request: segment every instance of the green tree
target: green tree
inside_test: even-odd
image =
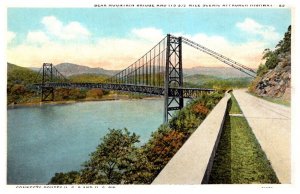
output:
[[[50,182],[48,183],[51,184],[72,184],[76,183],[76,181],[79,177],[79,172],[75,171],[70,171],[72,172],[62,173],[55,173],[55,176],[51,178]]]
[[[266,65],[264,64],[260,64],[257,71],[257,76],[261,76],[260,77],[267,73],[268,71],[268,69]]]
[[[284,36],[283,40],[280,40],[278,44],[276,46],[276,51],[275,49],[276,54],[287,52],[290,52],[291,50],[291,24],[288,28],[288,29]]]
[[[103,91],[101,89],[95,88],[94,89],[90,89],[86,94],[86,97],[89,98],[98,99],[102,97],[103,95]]]
[[[128,183],[150,184],[165,166],[181,147],[188,137],[188,135],[182,132],[178,131],[172,129],[166,125],[161,125],[159,129],[152,134],[150,140],[140,149],[141,153],[138,158],[137,161],[134,165],[135,173],[132,173],[131,176],[128,176]]]
[[[86,93],[84,89],[83,89],[73,88],[75,89],[70,89],[69,92],[69,98],[72,99],[76,100],[77,99],[84,99],[86,97]]]
[[[24,95],[26,93],[26,89],[24,85],[20,84],[15,84],[10,88],[10,92],[13,94],[18,95]]]
[[[187,109],[183,109],[182,111],[177,112],[176,117],[175,115],[174,119],[171,119],[169,123],[170,127],[171,128],[175,130],[183,132],[187,134],[189,134],[201,123],[201,119],[194,113],[190,111],[192,110]]]
[[[38,73],[31,70],[27,68],[21,67],[18,66],[13,64],[7,63],[7,104],[16,103],[20,103],[28,101],[30,101],[34,96],[35,98],[35,94],[31,89],[30,85],[33,83],[41,80],[41,76]]]
[[[139,137],[135,133],[131,134],[126,128],[122,129],[109,129],[109,133],[102,138],[102,143],[97,147],[96,151],[91,154],[90,158],[91,159],[84,164],[84,168],[81,173],[80,183],[105,184],[120,184],[124,178],[123,175],[130,167],[134,161],[136,149],[135,143],[139,142]]]
[[[276,52],[272,51],[269,49],[265,49],[263,59],[266,59],[265,66],[269,69],[274,69],[278,63],[279,62],[278,58],[278,54],[277,56]]]
[[[148,158],[147,151],[143,146],[135,151],[135,158],[133,158],[133,164],[129,166],[128,170],[124,172],[124,184],[150,184],[153,180],[155,178],[154,171],[155,173],[157,168]]]
[[[273,51],[269,49],[265,49],[263,54],[263,59],[266,59],[265,66],[268,69],[274,69],[277,65],[279,61],[278,57],[280,53],[284,53],[292,51],[291,50],[291,26],[289,26],[287,31],[285,34],[283,39],[279,41],[279,42],[276,46],[275,50]],[[258,73],[263,74],[261,73],[266,71],[265,70],[261,72],[262,68]]]
[[[196,104],[191,107],[191,111],[198,117],[202,119],[204,119],[209,112],[209,110],[206,106],[201,103],[198,103]]]

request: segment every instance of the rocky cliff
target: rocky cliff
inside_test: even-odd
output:
[[[291,95],[291,55],[290,51],[285,53],[280,53],[278,56],[278,61],[279,61],[275,68],[270,70],[259,79],[257,84],[255,88],[255,93],[260,96],[278,97],[282,97],[284,99],[289,100]]]
[[[279,41],[274,50],[265,49],[263,59],[265,59],[265,63],[260,65],[257,71],[257,75],[256,79],[252,83],[250,87],[250,91],[255,93],[260,96],[264,96],[280,98],[284,100],[290,100],[291,94],[291,26],[289,26],[287,31],[284,35],[283,39]]]

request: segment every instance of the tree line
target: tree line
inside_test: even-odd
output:
[[[27,68],[22,67],[12,64],[8,63],[7,80],[7,104],[31,103],[35,103],[40,101],[40,92],[33,90],[32,85],[34,83],[41,83],[42,75],[37,72]],[[73,88],[75,89],[61,88],[57,88],[54,95],[55,96],[54,101],[77,100],[96,100],[100,99],[105,95],[109,93],[100,89],[81,89]],[[69,76],[70,81],[75,82],[104,82],[102,81],[108,77],[105,75],[83,74],[79,75]]]

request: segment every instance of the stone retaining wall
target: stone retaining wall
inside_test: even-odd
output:
[[[228,101],[230,98],[230,94],[226,93],[225,95],[196,130],[178,151],[151,184],[203,184],[207,183],[209,178],[212,165],[216,150],[222,130],[226,112]]]

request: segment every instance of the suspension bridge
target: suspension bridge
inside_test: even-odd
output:
[[[129,66],[128,67],[107,79],[102,83],[72,83],[63,75],[50,63],[44,63],[40,71],[42,75],[42,82],[34,85],[41,91],[41,101],[54,101],[54,88],[99,88],[105,90],[112,90],[137,93],[142,93],[146,94],[164,96],[164,120],[166,123],[172,115],[171,112],[183,108],[184,104],[184,98],[195,98],[204,92],[213,92],[213,89],[199,88],[187,88],[183,86],[183,72],[182,49],[182,44],[188,45],[217,59],[222,62],[252,77],[255,77],[255,71],[235,61],[184,37],[178,37],[168,34],[145,54]]]

